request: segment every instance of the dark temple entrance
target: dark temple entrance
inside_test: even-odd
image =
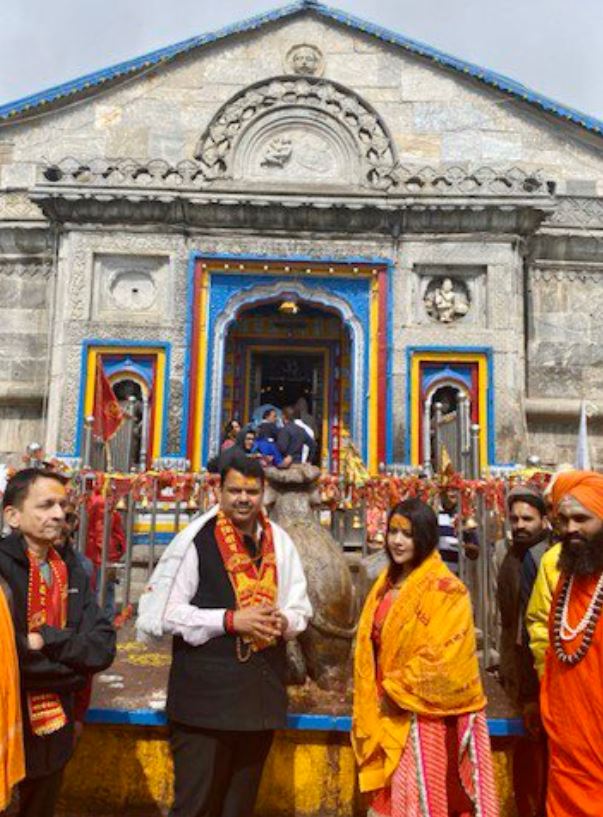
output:
[[[272,403],[280,408],[295,405],[301,397],[306,400],[309,413],[318,418],[322,411],[324,371],[323,355],[290,350],[285,353],[275,352],[253,352],[251,361],[252,377],[252,401],[254,405]]]

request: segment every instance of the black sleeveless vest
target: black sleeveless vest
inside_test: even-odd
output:
[[[211,639],[201,646],[191,646],[178,636],[173,637],[173,650],[166,709],[169,719],[189,726],[232,731],[250,731],[280,729],[286,726],[287,697],[285,684],[286,668],[286,645],[281,639],[276,645],[252,654],[249,661],[242,663],[237,657],[235,636],[225,634]],[[203,527],[194,540],[199,562],[199,582],[197,591],[190,603],[201,609],[235,609],[235,596],[214,535],[216,522],[214,517]]]

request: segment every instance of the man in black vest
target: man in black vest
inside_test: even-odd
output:
[[[289,536],[262,514],[264,472],[257,462],[240,455],[230,460],[221,473],[221,505],[190,525],[190,538],[172,581],[163,620],[164,631],[173,634],[173,659],[170,673],[167,704],[175,771],[175,799],[170,817],[250,817],[253,811],[262,771],[275,730],[286,727],[286,638],[292,638],[304,630],[312,613],[301,561]]]

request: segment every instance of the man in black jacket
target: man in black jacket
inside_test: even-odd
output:
[[[283,416],[284,426],[279,432],[277,439],[277,445],[284,457],[290,457],[293,464],[303,462],[302,454],[305,445],[308,449],[307,461],[312,463],[316,450],[316,442],[307,432],[304,428],[296,424],[294,410],[290,407],[286,407],[283,411]]]
[[[4,517],[13,532],[0,543],[0,573],[12,591],[14,621],[21,678],[26,764],[26,779],[19,785],[19,817],[53,817],[64,768],[72,753],[74,744],[73,694],[84,687],[90,674],[101,671],[110,665],[115,655],[115,632],[100,612],[86,576],[70,547],[66,548],[61,557],[53,546],[61,538],[67,501],[66,480],[56,473],[42,469],[24,469],[13,476],[7,484],[3,500]]]

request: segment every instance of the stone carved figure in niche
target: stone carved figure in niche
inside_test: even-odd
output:
[[[467,314],[469,307],[469,299],[465,289],[461,283],[447,277],[443,279],[437,279],[431,283],[427,290],[424,301],[428,314],[436,320],[442,323],[451,323]]]
[[[293,144],[292,139],[286,136],[280,136],[271,140],[267,146],[262,160],[261,165],[265,167],[275,167],[282,168],[288,163],[291,158],[293,150]]]
[[[324,64],[324,59],[320,49],[313,45],[303,44],[299,44],[290,49],[285,60],[285,67],[288,72],[298,75],[311,76],[318,76],[322,75]]]

